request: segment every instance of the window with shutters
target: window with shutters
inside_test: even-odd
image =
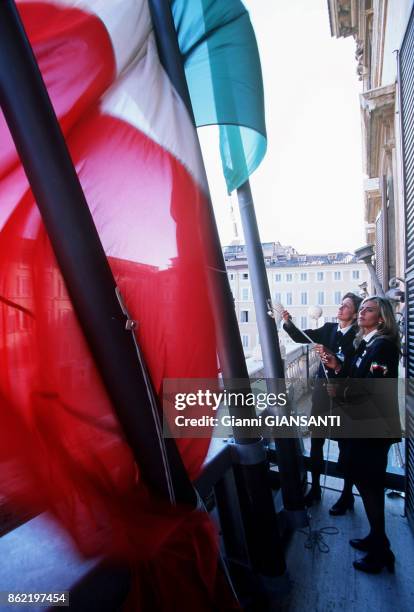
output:
[[[414,348],[412,340],[414,336],[414,145],[414,80],[412,76],[414,69],[414,48],[412,43],[414,36],[414,12],[409,22],[399,56],[400,88],[399,97],[401,101],[401,123],[403,158],[405,221],[406,275],[405,281],[406,297],[406,370],[407,381],[406,392],[406,487],[405,508],[408,521],[414,531]]]
[[[381,186],[381,210],[376,220],[376,236],[375,240],[376,262],[376,270],[377,276],[384,290],[387,291],[389,287],[389,279],[396,275],[396,258],[395,235],[395,217],[393,191],[393,182],[392,177],[383,176]]]
[[[375,264],[377,277],[382,287],[386,290],[386,260],[385,253],[386,249],[385,226],[384,218],[385,216],[385,210],[383,207],[376,219],[375,226],[376,231],[375,234],[376,238],[375,247]]]

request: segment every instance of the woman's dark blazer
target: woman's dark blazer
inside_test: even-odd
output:
[[[367,344],[363,342],[357,349],[353,357],[346,362],[344,368],[348,377],[342,380],[341,389],[338,393],[339,405],[343,400],[343,409],[353,422],[353,434],[359,437],[387,438],[396,441],[400,439],[401,432],[398,401],[398,376],[399,350],[395,343],[380,335],[375,335]]]

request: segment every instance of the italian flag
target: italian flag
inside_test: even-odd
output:
[[[159,62],[147,0],[20,0],[17,5],[114,276],[132,318],[138,322],[137,336],[154,388],[161,398],[164,378],[218,378],[217,349],[205,265],[206,241],[201,220],[209,195],[193,121]],[[83,555],[111,557],[150,570],[152,577],[134,581],[131,609],[154,603],[158,609],[175,609],[186,596],[194,610],[212,609],[219,589],[221,606],[233,607],[233,600],[219,584],[216,536],[206,514],[163,506],[150,496],[123,435],[79,325],[35,201],[4,118],[0,112],[0,397],[3,423],[0,432],[0,494],[25,511],[49,510],[69,531]],[[216,38],[215,20],[224,18],[212,5],[192,1],[171,3],[198,124],[220,123],[222,131],[222,155],[229,191],[241,184],[258,164],[265,151],[265,123],[236,126],[234,116],[241,112],[233,94],[230,115],[222,114],[220,107],[205,119],[206,97],[193,81],[200,78],[196,65],[208,67],[210,78],[201,80],[217,101],[217,69],[223,61],[208,61],[206,53],[223,48],[223,40]],[[208,450],[209,438],[177,441],[189,478],[197,478]],[[246,12],[240,2],[228,2],[245,22]],[[232,24],[234,14],[224,15]],[[252,91],[242,105],[253,99]]]

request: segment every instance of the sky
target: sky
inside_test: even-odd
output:
[[[355,42],[353,38],[337,39],[331,37],[326,0],[244,0],[256,34],[263,72],[268,148],[266,156],[261,165],[250,178],[259,230],[262,242],[275,241],[292,246],[302,253],[352,251],[365,244],[363,217],[363,173],[359,95],[361,84],[356,73]],[[222,245],[228,244],[235,238],[230,208],[235,208],[239,234],[241,230],[236,195],[228,196],[222,174],[218,150],[212,143],[212,128],[201,128],[199,132]]]

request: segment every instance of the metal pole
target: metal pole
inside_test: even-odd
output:
[[[284,379],[284,368],[280,348],[277,329],[274,318],[268,315],[269,305],[271,298],[266,270],[251,190],[248,179],[242,186],[237,189],[237,193],[243,230],[246,244],[248,265],[250,276],[261,348],[262,352],[265,378],[275,380]]]
[[[262,439],[246,439],[235,430],[235,474],[250,557],[253,568],[262,575],[275,577],[283,574],[286,569],[273,501],[267,475],[268,465]],[[210,197],[208,195],[206,205],[203,209],[203,228],[206,235],[205,252],[209,286],[217,336],[219,357],[225,386],[233,380],[244,379],[249,387],[249,379],[231,292]],[[192,118],[193,114],[175,28],[168,0],[149,0],[149,4],[161,62],[175,88],[179,92],[184,89],[188,92],[182,98]],[[230,407],[231,414],[238,415],[238,408]],[[255,416],[252,409],[246,412],[243,416]]]
[[[0,5],[0,103],[46,228],[76,313],[108,393],[145,482],[154,493],[166,499],[195,504],[195,494],[173,441],[167,443],[171,457],[168,457],[154,399],[131,332],[126,330],[126,318],[118,298],[115,282],[57,120],[33,53],[13,0],[1,0]],[[170,471],[169,461],[174,465]]]
[[[259,334],[263,359],[264,371],[269,391],[277,393],[285,391],[284,368],[275,319],[268,315],[269,305],[271,297],[252,195],[248,179],[237,191],[243,230],[246,244],[248,264],[254,301]],[[307,524],[301,479],[301,462],[298,441],[293,438],[280,438],[275,440],[278,447],[278,451],[281,485],[284,504],[289,511],[298,512],[295,522]]]

